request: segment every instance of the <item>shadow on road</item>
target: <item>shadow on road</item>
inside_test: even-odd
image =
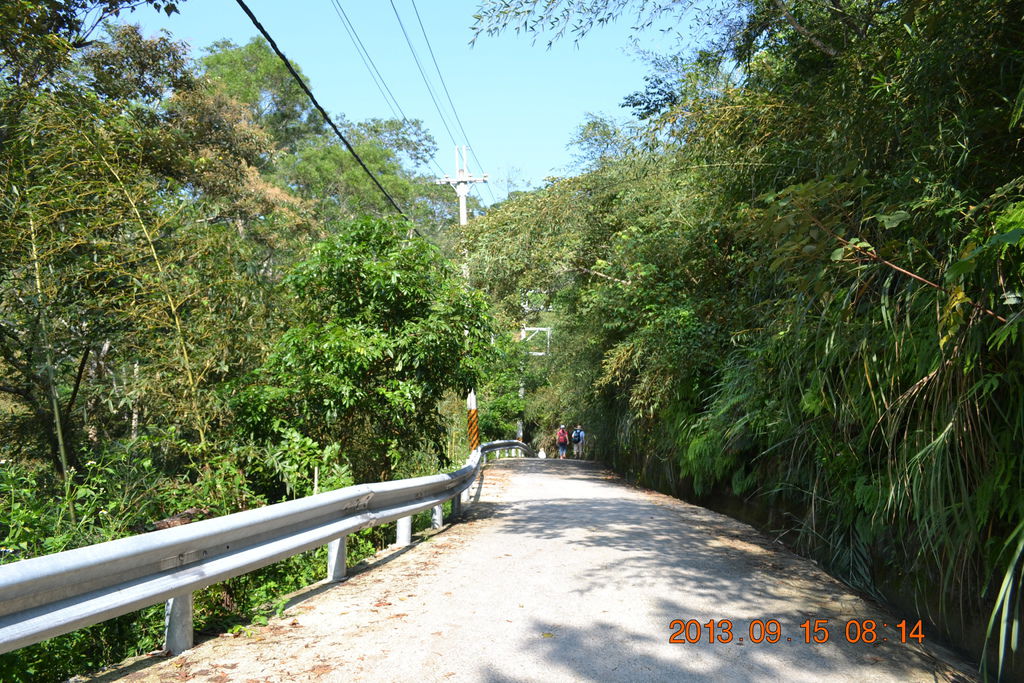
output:
[[[594,614],[584,628],[550,620],[536,620],[534,629],[540,636],[534,647],[557,669],[579,680],[707,680],[740,681],[844,679],[856,671],[876,672],[890,680],[975,681],[970,674],[946,674],[948,667],[914,642],[902,643],[895,623],[906,617],[891,615],[752,528],[723,515],[651,492],[642,492],[593,462],[525,460],[502,461],[491,469],[532,475],[541,491],[548,479],[571,495],[574,482],[602,482],[602,497],[522,500],[507,505],[479,504],[472,514],[495,517],[513,537],[539,539],[567,549],[600,548],[607,560],[571,570],[571,592],[583,603],[620,593],[642,594],[644,590],[662,592],[656,599],[657,632],[631,631],[616,619],[616,610]],[[672,620],[692,620],[701,625],[696,643],[667,644]],[[876,643],[848,642],[846,623],[854,619],[849,639],[857,639],[861,622],[874,620]],[[819,619],[827,620],[828,642],[820,644],[805,642]],[[778,621],[779,642],[750,642],[764,636],[763,622],[771,631]],[[514,681],[514,672],[491,670],[491,681]],[[628,661],[628,653],[647,643],[643,661]],[[720,620],[731,619],[731,642],[719,642],[726,637]],[[559,565],[552,564],[552,582],[562,580]],[[714,643],[709,645],[708,621],[715,620]]]

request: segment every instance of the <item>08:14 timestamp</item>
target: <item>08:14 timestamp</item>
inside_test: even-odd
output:
[[[696,644],[706,638],[709,644],[734,642],[741,643],[745,641],[757,644],[764,642],[777,643],[782,641],[793,642],[795,638],[784,636],[781,623],[775,619],[762,620],[756,619],[749,622],[745,636],[734,634],[734,622],[728,619],[712,620],[702,623],[695,619],[685,620],[678,619],[670,621],[669,628],[672,632],[668,639],[671,644]],[[894,628],[896,632],[891,639],[895,642],[906,643],[910,641],[922,642],[924,638],[921,619],[914,622],[902,620],[893,624],[879,623],[872,619],[846,620],[843,633],[846,642],[868,644],[890,640],[880,629]],[[802,635],[802,642],[809,644],[822,644],[830,641],[829,619],[808,619],[799,625]],[[796,642],[801,641],[799,634]]]

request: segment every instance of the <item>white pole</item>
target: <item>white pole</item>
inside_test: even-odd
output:
[[[457,145],[454,150],[455,176],[434,180],[439,184],[450,184],[456,191],[459,202],[459,223],[461,227],[468,224],[467,198],[471,187],[471,183],[482,182],[487,182],[488,177],[485,173],[481,178],[472,177],[468,170],[468,147],[463,146],[460,154],[460,149]],[[475,393],[472,389],[467,397],[468,427],[470,446],[474,450],[479,447],[479,440],[476,399]],[[463,264],[464,275],[468,280],[468,262]]]
[[[472,183],[487,182],[488,178],[486,174],[479,178],[471,176],[468,170],[468,147],[464,146],[460,149],[457,145],[454,150],[455,172],[454,177],[445,176],[445,178],[434,180],[439,184],[450,184],[456,191],[459,202],[459,224],[465,226],[468,222],[467,198]]]
[[[521,401],[525,398],[525,379],[526,367],[524,362],[520,368],[520,376],[519,397]],[[523,441],[524,435],[524,422],[522,412],[520,412],[517,421],[517,440]],[[520,333],[520,343],[526,339],[526,331],[524,326]]]
[[[466,225],[468,222],[467,197],[469,189],[469,184],[465,182],[460,182],[457,188],[457,192],[459,200],[459,213],[460,225]]]
[[[408,516],[397,520],[396,531],[396,546],[403,547],[410,545],[411,541],[411,524],[412,518]]]

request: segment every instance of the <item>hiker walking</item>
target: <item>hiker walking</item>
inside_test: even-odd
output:
[[[570,437],[570,440],[573,446],[573,450],[574,458],[582,459],[583,453],[583,448],[586,435],[581,425],[577,424]]]
[[[558,449],[559,459],[565,459],[567,450],[569,443],[569,435],[563,423],[559,428],[556,434],[556,444]]]

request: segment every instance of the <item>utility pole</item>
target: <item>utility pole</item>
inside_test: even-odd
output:
[[[487,182],[488,178],[487,173],[478,178],[471,176],[468,170],[468,147],[455,147],[455,178],[447,176],[435,180],[435,184],[447,184],[452,186],[456,191],[459,201],[459,223],[462,227],[468,223],[467,208],[467,199],[472,183]]]
[[[485,174],[479,178],[471,176],[468,170],[468,147],[455,147],[455,178],[447,176],[440,179],[435,179],[435,184],[448,184],[454,188],[459,200],[459,225],[464,226],[468,224],[467,199],[472,183],[487,182],[488,176]],[[479,449],[480,444],[476,396],[475,390],[471,389],[467,397],[467,422],[469,442],[472,451]],[[468,279],[468,261],[464,268],[464,274]]]

